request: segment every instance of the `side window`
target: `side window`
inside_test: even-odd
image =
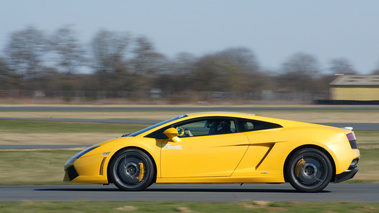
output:
[[[209,118],[197,119],[189,121],[180,122],[160,129],[146,136],[146,137],[160,139],[164,139],[168,138],[162,133],[167,129],[173,127],[179,129],[178,131],[184,131],[184,133],[180,136],[181,138],[186,137],[204,136],[209,135],[225,134],[234,133],[237,131],[235,120],[233,118],[215,117],[211,117]]]
[[[181,137],[197,136],[208,135],[208,129],[206,126],[206,120],[200,120],[202,121],[198,121],[185,124],[178,126],[178,127],[183,129],[184,130],[184,134]]]
[[[243,127],[242,130],[245,131],[250,131],[254,130],[254,125],[251,121],[247,121],[243,123]]]
[[[180,128],[184,130],[184,134],[179,137],[186,137],[201,136],[210,135],[225,134],[232,133],[236,132],[236,128],[235,123],[233,119],[223,118],[211,118],[209,119],[199,120],[188,123],[184,123],[175,127]]]
[[[278,124],[268,122],[253,120],[251,120],[242,119],[238,121],[239,126],[239,130],[242,132],[251,131],[263,130],[268,129],[278,128],[282,128],[282,126]]]

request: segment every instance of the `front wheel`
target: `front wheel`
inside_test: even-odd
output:
[[[333,169],[329,158],[322,151],[312,148],[305,148],[297,151],[291,156],[286,166],[285,172],[287,179],[293,187],[299,191],[308,192],[318,192],[323,190],[329,183],[331,181]]]
[[[119,189],[124,190],[132,190],[134,191],[139,190],[143,190],[150,186],[153,182],[155,172],[152,160],[150,158],[147,154],[140,150],[136,149],[127,149],[115,155],[110,164],[109,174],[112,181]]]

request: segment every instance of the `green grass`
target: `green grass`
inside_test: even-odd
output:
[[[232,202],[146,202],[141,201],[137,202],[94,202],[86,201],[64,202],[44,202],[38,201],[34,202],[30,201],[25,201],[21,202],[0,202],[0,212],[5,213],[12,212],[27,212],[31,213],[58,212],[116,212],[162,212],[166,213],[173,212],[255,212],[377,212],[379,208],[379,203],[365,203],[343,202],[267,202],[251,201],[231,203]]]
[[[361,156],[360,161],[358,164],[358,166],[360,170],[357,175],[355,179],[350,180],[351,182],[356,183],[378,183],[379,181],[379,149],[360,149],[360,152]]]
[[[77,150],[50,150],[46,151],[0,151],[0,184],[5,185],[39,184],[62,184],[64,173],[63,167],[66,162],[79,151]]]
[[[148,125],[130,124],[116,124],[94,123],[88,123],[70,122],[36,121],[29,121],[7,120],[0,120],[0,131],[6,132],[17,133],[93,133],[91,132],[97,133],[101,132],[108,133],[133,132],[137,131],[147,126]]]
[[[357,142],[360,143],[375,143],[379,144],[379,131],[361,130],[359,131],[354,131],[355,134],[357,138]]]

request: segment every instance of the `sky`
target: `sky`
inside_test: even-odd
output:
[[[235,47],[244,47],[253,51],[260,66],[264,69],[274,71],[279,69],[283,63],[296,53],[306,53],[315,56],[318,60],[323,70],[327,70],[331,59],[346,58],[360,74],[368,74],[379,67],[379,1],[369,0],[320,0],[316,1],[298,0],[164,0],[66,0],[62,1],[40,0],[0,0],[0,56],[4,56],[4,49],[12,33],[32,26],[48,34],[53,32],[59,28],[69,25],[78,33],[79,40],[83,43],[88,43],[99,30],[105,30],[121,32],[128,32],[135,36],[145,36],[151,40],[157,51],[169,57],[174,57],[179,53],[185,52],[200,56]]]

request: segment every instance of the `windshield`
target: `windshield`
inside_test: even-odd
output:
[[[127,137],[133,137],[139,135],[143,133],[159,126],[170,122],[176,120],[186,117],[188,116],[185,113],[184,115],[178,116],[174,118],[160,122],[158,123],[143,129],[128,135]]]

